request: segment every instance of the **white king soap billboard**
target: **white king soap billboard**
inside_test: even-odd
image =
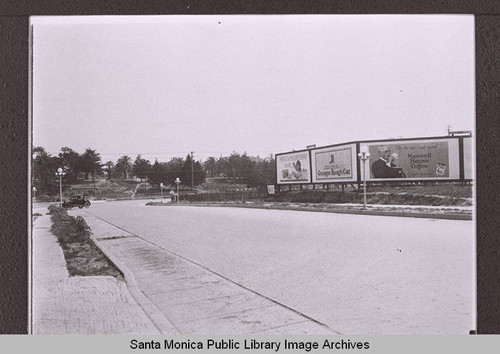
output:
[[[370,158],[367,162],[367,180],[397,179],[432,180],[440,179],[447,180],[458,180],[460,176],[459,139],[433,139],[423,140],[401,140],[360,143],[369,147]]]
[[[309,183],[311,182],[310,171],[310,164],[309,151],[301,151],[297,152],[282,154],[276,154],[277,178],[277,184],[294,184]]]
[[[357,180],[356,167],[356,144],[347,144],[349,145],[334,146],[312,150],[312,172],[313,183],[353,182]]]

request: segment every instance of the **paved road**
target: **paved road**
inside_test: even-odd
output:
[[[473,222],[334,214],[291,211],[227,208],[177,206],[161,207],[145,206],[145,201],[125,201],[121,202],[94,203],[89,212],[153,244],[200,265],[204,268],[325,324],[333,331],[346,334],[467,334],[473,327],[473,252]]]

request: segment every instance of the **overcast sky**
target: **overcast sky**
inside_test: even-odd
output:
[[[212,156],[227,156],[233,151],[264,157],[270,154],[302,149],[311,144],[321,146],[357,140],[402,137],[443,136],[449,124],[456,130],[473,130],[475,117],[474,16],[338,16],[213,16],[91,17],[32,17],[34,26],[33,123],[33,146],[42,146],[55,156],[64,145],[81,153],[87,148],[97,149],[104,162],[126,154],[134,158],[141,152],[147,159],[165,161],[175,156],[184,157],[192,150],[197,160]]]

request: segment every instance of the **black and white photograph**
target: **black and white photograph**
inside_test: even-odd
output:
[[[154,15],[148,16],[35,16],[30,19],[31,210],[30,333],[40,335],[372,335],[468,335],[476,330],[476,314],[475,137],[476,111],[474,15]]]

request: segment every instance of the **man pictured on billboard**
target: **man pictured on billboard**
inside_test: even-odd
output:
[[[396,166],[395,162],[398,158],[398,154],[396,153],[391,154],[390,148],[386,145],[383,145],[378,148],[379,155],[379,159],[374,162],[371,167],[371,172],[375,178],[402,178],[406,177],[402,169]]]

